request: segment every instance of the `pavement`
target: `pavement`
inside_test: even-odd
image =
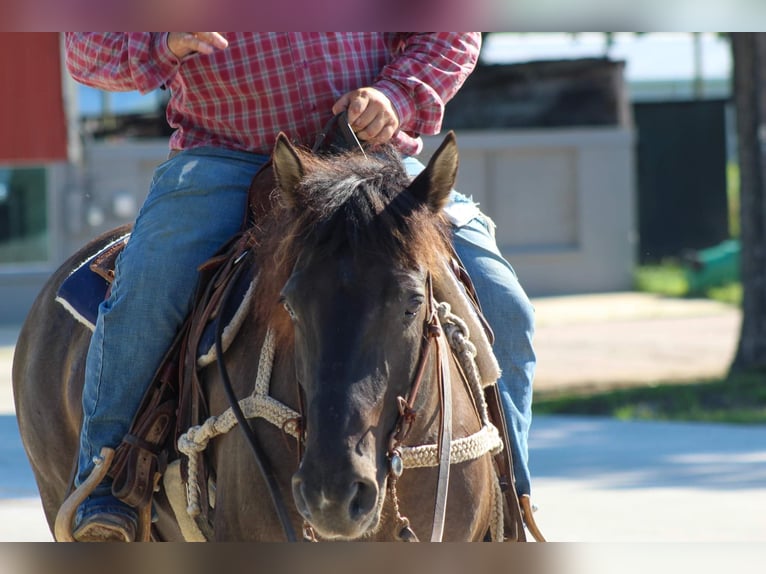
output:
[[[549,540],[577,542],[766,542],[766,426],[742,426],[686,423],[628,422],[598,417],[540,416],[534,418],[530,441],[530,462],[538,523]],[[533,299],[537,321],[536,342],[538,369],[535,385],[538,393],[694,380],[724,376],[736,350],[741,319],[740,310],[708,300],[681,300],[636,293],[611,293]],[[10,387],[12,353],[18,327],[0,327],[0,541],[51,541],[16,427]]]
[[[732,306],[706,299],[677,299],[642,293],[626,292],[533,299],[536,316],[535,345],[538,357],[535,387],[538,392],[589,390],[618,386],[650,385],[660,382],[680,382],[725,376],[735,354],[741,321],[741,312]]]

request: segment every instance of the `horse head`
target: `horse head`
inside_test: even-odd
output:
[[[416,373],[430,307],[426,277],[447,248],[448,227],[440,213],[455,182],[458,159],[455,137],[450,133],[420,175],[411,181],[393,150],[364,155],[358,152],[321,161],[295,149],[282,134],[278,137],[273,156],[274,171],[285,209],[292,222],[284,225],[285,250],[291,252],[290,269],[279,294],[294,349],[295,374],[303,397],[304,450],[301,463],[292,480],[293,495],[299,512],[321,538],[351,540],[373,533],[379,524],[386,491],[389,440],[399,415],[397,397],[406,397]]]

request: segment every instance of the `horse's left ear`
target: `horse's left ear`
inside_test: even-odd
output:
[[[456,138],[454,132],[450,131],[446,136],[439,148],[435,151],[423,172],[418,175],[409,186],[410,192],[426,204],[432,212],[437,213],[445,206],[456,181],[458,165],[458,152]]]
[[[298,206],[298,195],[296,191],[299,184],[305,173],[303,165],[299,155],[284,133],[280,132],[277,137],[272,157],[275,177],[284,198],[290,207],[295,208]]]

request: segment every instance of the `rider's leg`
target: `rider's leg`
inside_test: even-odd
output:
[[[253,176],[267,157],[212,148],[199,148],[180,153],[158,167],[126,248],[118,259],[110,297],[100,307],[96,326],[88,352],[83,393],[83,418],[76,484],[82,483],[93,469],[93,460],[103,446],[116,447],[129,429],[133,417],[160,362],[189,311],[197,279],[197,267],[215,253],[222,244],[238,231],[243,220],[248,187]],[[109,484],[102,484],[78,511],[78,522],[96,513],[113,512],[135,518],[131,510],[111,497]]]
[[[510,264],[500,254],[492,233],[492,222],[482,214],[454,230],[454,244],[457,252],[472,279],[481,303],[483,311],[495,334],[493,349],[502,371],[498,386],[512,444],[514,471],[518,495],[531,494],[530,473],[528,463],[528,435],[531,422],[532,390],[536,359],[532,343],[534,331],[534,311]]]
[[[517,491],[519,495],[530,495],[531,483],[528,462],[528,436],[532,414],[532,389],[536,360],[532,344],[534,329],[534,310],[513,269],[500,253],[494,237],[494,224],[475,204],[463,195],[453,191],[446,210],[454,227],[454,246],[473,281],[485,315],[495,334],[494,351],[503,374],[498,384],[503,409],[511,437]],[[404,162],[409,174],[414,176],[424,168],[415,158],[406,158]]]

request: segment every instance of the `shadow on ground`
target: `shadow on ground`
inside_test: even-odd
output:
[[[539,416],[534,420],[530,440],[530,462],[533,477],[591,481],[595,487],[609,489],[676,487],[722,490],[763,489],[766,484],[766,427],[660,422],[620,421],[610,418],[566,416]]]
[[[0,499],[15,498],[38,497],[38,492],[32,471],[21,442],[15,416],[11,415],[0,415]]]

